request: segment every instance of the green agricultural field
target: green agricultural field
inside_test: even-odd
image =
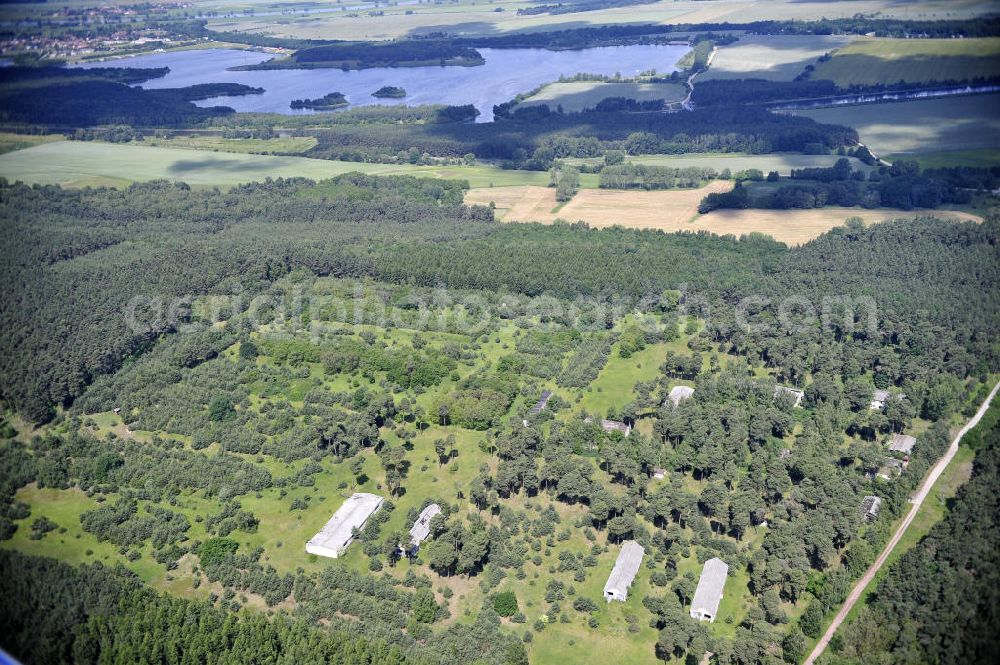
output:
[[[544,172],[505,170],[488,166],[426,166],[375,164],[313,159],[290,156],[272,156],[186,149],[175,149],[132,144],[115,144],[96,142],[59,141],[0,155],[0,176],[29,183],[56,184],[75,187],[108,185],[115,186],[155,179],[182,181],[195,186],[231,186],[241,183],[279,177],[304,177],[319,180],[350,172],[360,172],[376,175],[408,175],[469,180],[471,186],[548,185],[549,175]],[[586,186],[595,186],[590,178]]]
[[[216,136],[183,135],[168,138],[146,137],[142,144],[149,146],[171,148],[187,148],[220,152],[227,152],[249,154],[268,154],[291,155],[304,153],[315,146],[317,142],[316,137],[293,137],[262,139],[233,139]]]
[[[841,36],[780,35],[776,36],[744,36],[732,44],[719,47],[708,71],[699,76],[699,80],[721,80],[753,78],[781,81],[791,81],[802,72],[807,65],[814,64],[819,57],[847,43],[849,39]]]
[[[887,17],[919,18],[924,21],[939,18],[965,18],[993,12],[995,8],[986,0],[925,0],[903,3],[893,0],[816,0],[790,3],[785,0],[716,0],[712,2],[693,0],[662,1],[624,7],[562,14],[518,15],[517,9],[538,5],[520,0],[459,0],[455,2],[380,7],[381,14],[371,15],[366,10],[350,11],[331,3],[330,11],[266,16],[243,15],[242,10],[249,7],[273,11],[271,2],[222,2],[213,7],[220,14],[210,19],[209,28],[221,31],[251,31],[298,38],[384,40],[443,31],[460,35],[486,35],[517,31],[547,31],[608,24],[669,24],[725,21],[739,23],[761,20],[813,20],[823,18],[847,18],[861,12]],[[232,16],[226,16],[224,10],[232,11]]]
[[[917,161],[923,169],[963,166],[980,167],[1000,166],[1000,149],[973,149],[971,150],[945,151],[916,154],[891,154],[884,156],[889,162],[899,159],[911,159]]]
[[[546,103],[552,110],[561,106],[565,112],[574,112],[591,108],[604,99],[611,97],[621,97],[640,101],[661,100],[668,102],[675,102],[684,99],[687,93],[684,85],[669,83],[628,82],[575,81],[553,83],[545,86],[542,90],[521,102],[520,106],[532,106]]]
[[[877,104],[860,105],[838,108],[827,108],[795,112],[821,122],[851,126],[859,132],[861,140],[878,154],[893,154],[901,156],[925,153],[938,153],[942,151],[1000,149],[1000,119],[996,112],[1000,99],[1000,94],[988,94]]]
[[[34,135],[0,132],[0,154],[11,152],[46,143],[63,140],[63,135]]]
[[[922,82],[991,78],[1000,75],[1000,38],[976,39],[877,39],[856,41],[840,49],[829,61],[818,64],[811,78],[833,80],[839,86],[885,84],[895,83],[899,81]]]
[[[766,173],[776,170],[782,175],[788,176],[792,169],[832,166],[840,157],[836,155],[807,155],[795,153],[776,153],[761,155],[753,155],[730,153],[683,155],[652,155],[630,156],[627,161],[637,164],[672,167],[676,168],[693,167],[712,168],[720,172],[726,168],[734,173],[741,170],[757,168]],[[572,164],[600,164],[603,158],[575,158],[565,160]],[[852,168],[866,170],[870,168],[859,161],[852,159]]]

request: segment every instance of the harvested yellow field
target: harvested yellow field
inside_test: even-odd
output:
[[[635,228],[649,228],[669,230],[678,230],[697,215],[697,207],[702,198],[710,192],[726,191],[732,187],[732,182],[716,181],[700,189],[661,191],[634,191],[583,189],[561,208],[555,198],[555,188],[531,186],[471,189],[465,198],[468,203],[488,204],[491,200],[496,203],[498,215],[503,221],[517,222],[532,221],[547,223],[560,219],[571,221],[584,221],[597,228],[619,225]]]
[[[980,217],[968,213],[953,211],[903,211],[888,209],[876,209],[829,207],[820,209],[792,210],[718,210],[701,216],[690,226],[691,230],[703,229],[716,234],[732,234],[737,236],[756,232],[766,234],[789,245],[801,245],[833,228],[844,225],[849,217],[859,217],[868,225],[888,220],[928,215],[961,221],[982,221]]]
[[[700,189],[660,191],[630,191],[589,189],[581,190],[571,201],[560,207],[556,201],[554,188],[527,186],[471,189],[466,196],[466,203],[488,205],[491,201],[496,204],[497,216],[501,221],[551,223],[558,219],[570,222],[583,221],[595,228],[604,228],[616,225],[639,229],[654,229],[668,232],[687,231],[705,231],[719,235],[767,234],[789,245],[800,245],[838,226],[842,226],[849,217],[856,216],[871,224],[886,220],[928,214],[924,212],[906,212],[886,209],[834,208],[799,210],[718,210],[702,216],[697,213],[697,205],[708,192],[727,191],[733,184],[729,182],[716,181]],[[980,221],[979,217],[967,213],[948,211],[933,211],[939,217]]]

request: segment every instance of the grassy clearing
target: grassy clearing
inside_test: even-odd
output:
[[[856,41],[839,50],[830,61],[818,64],[812,78],[832,80],[841,86],[883,84],[895,83],[901,80],[911,82],[924,82],[996,77],[1000,72],[1000,38],[976,39],[877,39]]]
[[[3,132],[0,132],[0,154],[3,154],[20,150],[38,145],[64,140],[63,136],[58,134],[36,135],[19,134]]]
[[[545,172],[504,170],[489,166],[423,166],[361,163],[313,159],[290,156],[272,156],[157,147],[142,145],[93,142],[59,141],[0,155],[0,176],[29,183],[56,184],[73,187],[126,185],[132,182],[164,178],[199,186],[226,186],[278,177],[305,177],[318,180],[350,172],[360,172],[376,175],[408,175],[468,180],[475,187],[526,185],[547,185],[549,177]]]
[[[807,64],[814,64],[817,58],[847,43],[849,38],[838,36],[782,36],[745,36],[733,44],[720,47],[709,69],[699,80],[722,80],[746,78],[755,78],[779,81],[790,81],[800,74]]]
[[[681,101],[686,95],[686,89],[681,84],[665,83],[633,82],[572,81],[552,83],[546,86],[539,92],[523,101],[520,106],[531,106],[546,104],[552,109],[561,106],[565,112],[574,112],[591,108],[604,99],[611,97],[621,97],[640,101],[661,100],[668,102]]]
[[[821,122],[845,125],[855,128],[859,133],[862,141],[878,153],[904,155],[947,151],[1000,149],[1000,117],[996,112],[1000,99],[1000,94],[988,94],[820,109],[796,112]]]

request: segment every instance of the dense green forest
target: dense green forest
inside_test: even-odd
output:
[[[320,143],[308,153],[312,157],[373,161],[411,149],[437,157],[459,157],[470,153],[480,158],[506,160],[509,167],[548,170],[554,158],[599,156],[607,149],[624,149],[630,154],[709,152],[744,152],[759,154],[782,151],[820,153],[855,144],[859,138],[854,130],[841,126],[820,124],[804,117],[773,114],[761,108],[734,108],[697,110],[683,114],[635,113],[618,109],[563,114],[550,112],[545,104],[509,112],[498,107],[495,111],[498,121],[494,123],[378,124],[338,124],[335,129],[313,131]]]
[[[431,64],[472,66],[484,64],[485,60],[475,49],[456,45],[446,41],[414,40],[376,44],[367,42],[336,42],[299,49],[288,58],[276,58],[259,64],[242,66],[237,69],[255,70],[259,69],[324,68],[359,69],[382,67],[414,66]]]
[[[205,603],[178,599],[152,591],[122,566],[110,567],[97,563],[77,568],[49,559],[28,556],[14,552],[0,551],[0,567],[4,572],[0,585],[5,601],[0,611],[0,631],[4,636],[4,645],[14,656],[31,663],[175,662],[258,663],[262,664],[320,662],[336,665],[427,665],[438,661],[430,655],[408,655],[397,647],[348,633],[323,630],[302,619],[285,616],[270,620],[263,615],[238,616]],[[512,642],[502,661],[505,665],[522,665],[528,661],[520,642]],[[477,639],[476,633],[465,635],[471,645]]]
[[[8,238],[4,248],[4,282],[14,286],[2,309],[4,326],[14,334],[4,336],[4,396],[27,416],[44,421],[53,405],[71,402],[96,375],[115,370],[122,360],[183,321],[154,321],[148,330],[128,331],[120,313],[136,298],[178,298],[238,287],[253,292],[296,267],[339,276],[370,276],[389,281],[464,288],[509,289],[525,294],[584,295],[638,299],[683,284],[731,307],[738,293],[766,292],[776,297],[809,289],[813,299],[828,295],[873,295],[883,320],[920,328],[930,325],[942,332],[923,341],[938,350],[915,357],[922,363],[960,368],[967,375],[978,362],[994,362],[986,339],[997,294],[996,219],[981,225],[955,225],[921,221],[840,232],[793,251],[767,240],[745,240],[618,230],[598,232],[579,228],[502,227],[493,222],[491,210],[461,206],[461,184],[408,178],[377,179],[346,175],[331,182],[280,181],[244,186],[228,192],[198,191],[165,183],[138,184],[125,190],[76,191],[7,185],[0,192]],[[819,254],[843,263],[822,282],[800,274],[801,257]],[[885,276],[882,268],[902,252],[912,270]],[[72,345],[51,345],[69,332],[68,321],[83,321]],[[910,275],[937,275],[917,288]],[[192,362],[210,351],[191,349]],[[856,252],[867,256],[859,270]]]
[[[114,124],[132,125],[137,127],[182,126],[204,122],[211,118],[235,112],[227,107],[200,108],[190,102],[217,94],[256,94],[259,90],[248,86],[225,84],[200,85],[185,89],[146,90],[128,84],[166,75],[166,69],[99,68],[89,69],[7,67],[0,69],[0,121],[34,126],[51,125],[62,128]]]
[[[964,167],[929,169],[922,172],[917,162],[897,160],[891,165],[880,164],[872,171],[854,170],[848,158],[841,158],[831,167],[791,169],[790,182],[773,187],[769,186],[762,192],[751,182],[745,187],[739,179],[735,188],[729,192],[711,193],[702,200],[698,210],[702,213],[717,209],[763,208],[768,209],[817,208],[828,206],[862,206],[867,208],[888,207],[904,210],[919,208],[933,209],[945,204],[968,204],[976,192],[992,191],[1000,182],[1000,169],[993,167]],[[863,148],[865,161],[875,163],[867,150]],[[762,171],[756,170],[756,177],[747,180],[763,180]],[[779,180],[774,173],[774,183]]]

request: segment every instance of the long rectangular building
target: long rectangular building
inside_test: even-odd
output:
[[[435,503],[431,503],[422,510],[409,532],[410,536],[410,540],[407,546],[401,548],[404,554],[413,555],[418,550],[421,543],[429,536],[430,530],[430,522],[433,517],[441,513],[441,509],[439,505]]]
[[[375,513],[382,504],[384,499],[380,496],[368,493],[355,493],[341,506],[318,533],[306,543],[306,551],[311,554],[332,558],[338,558],[352,542],[355,529],[362,529],[371,515]]]
[[[613,569],[604,588],[604,595],[607,602],[614,600],[625,602],[630,588],[638,571],[644,555],[644,548],[633,540],[624,542]]]
[[[691,604],[690,613],[691,617],[700,621],[714,622],[717,615],[728,573],[728,564],[717,558],[713,558],[706,561]]]

